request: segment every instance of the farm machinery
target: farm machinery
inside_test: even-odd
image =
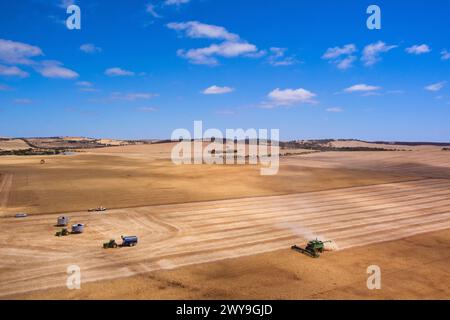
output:
[[[295,245],[290,248],[304,254],[313,258],[319,258],[321,253],[323,253],[324,250],[325,252],[325,243],[330,243],[333,241],[321,241],[317,239],[308,242],[307,246],[304,248],[302,248],[296,245]]]
[[[62,230],[61,228],[61,231],[56,232],[55,236],[61,237],[64,236],[68,236],[70,233],[68,229],[67,228],[63,228]]]
[[[113,239],[110,240],[110,241],[103,244],[103,248],[105,249],[112,248],[117,248],[118,246],[117,242]]]
[[[88,212],[105,212],[107,209],[104,207],[101,206],[97,208],[92,208],[88,209]]]
[[[76,224],[72,225],[72,229],[70,232],[69,229],[66,227],[65,227],[55,233],[55,236],[60,237],[67,236],[73,234],[81,234],[85,231],[84,230],[85,225],[80,223],[78,224]]]
[[[121,237],[122,241],[122,244],[119,245],[114,239],[111,239],[110,241],[103,244],[103,248],[105,249],[123,247],[132,247],[137,245],[138,241],[138,237],[134,236],[123,236]]]

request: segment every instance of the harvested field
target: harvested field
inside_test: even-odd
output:
[[[35,148],[46,149],[59,149],[57,148],[63,149],[68,148],[72,149],[79,148],[93,148],[100,147],[104,146],[96,140],[91,139],[75,138],[73,141],[69,138],[65,138],[30,138],[26,140],[29,144]]]
[[[134,207],[159,204],[178,203],[282,194],[373,184],[415,179],[420,177],[352,169],[312,168],[304,166],[281,165],[280,173],[275,176],[261,176],[259,166],[239,165],[222,166],[204,165],[190,165],[176,166],[169,160],[147,159],[144,154],[139,156],[84,153],[72,156],[18,157],[2,157],[0,163],[0,172],[14,174],[14,181],[11,187],[9,205],[2,213],[9,214],[19,211],[31,213],[55,213],[80,211],[101,205],[108,208]],[[45,159],[46,163],[41,166],[40,159]]]
[[[437,146],[431,145],[419,145],[421,144],[415,145],[400,144],[390,143],[391,144],[383,143],[374,143],[362,141],[354,140],[344,141],[346,140],[336,140],[328,143],[329,146],[339,148],[356,148],[360,147],[365,148],[380,148],[390,150],[416,151],[430,151],[442,148]]]
[[[160,159],[169,159],[171,154],[172,149],[177,143],[168,143],[142,144],[122,146],[107,147],[95,150],[89,151],[92,153],[99,154],[120,155],[126,157],[133,157],[144,158],[149,160]]]
[[[446,152],[434,147],[412,151],[372,152],[323,152],[282,157],[279,174],[275,176],[261,176],[258,166],[173,165],[168,158],[172,144],[155,144],[112,147],[66,156],[45,156],[46,164],[40,164],[41,157],[1,157],[0,162],[0,185],[1,225],[4,231],[0,235],[0,297],[5,298],[147,298],[305,298],[362,297],[368,294],[351,285],[365,278],[368,264],[379,263],[390,270],[408,270],[415,265],[420,265],[409,281],[411,288],[395,282],[398,289],[370,297],[443,297],[442,287],[450,287],[448,272],[441,267],[449,258],[444,247],[449,243],[450,217],[450,158]],[[326,253],[320,262],[287,249],[293,244],[305,245],[306,240],[316,237],[334,240],[340,251]],[[58,238],[54,236],[56,217],[66,211],[74,223],[86,223],[85,234]],[[74,292],[64,289],[68,265],[81,266],[83,289]],[[102,244],[112,238],[119,240],[121,235],[136,235],[140,238],[138,247],[103,250]],[[329,274],[328,284],[313,276],[317,284],[306,274],[322,265]],[[110,209],[103,214],[85,212],[89,208],[102,205]],[[31,214],[25,219],[11,218],[17,211]],[[420,276],[428,271],[433,273],[429,284]],[[346,271],[356,269],[364,275],[354,276]],[[194,279],[206,281],[205,285],[193,285]],[[421,250],[420,257],[412,257],[414,249]],[[382,255],[385,245],[390,255]],[[289,285],[291,277],[296,285]],[[268,290],[279,285],[278,290]]]
[[[359,152],[324,152],[304,155],[300,157],[290,157],[285,159],[285,163],[296,166],[300,165],[303,166],[319,168],[331,168],[340,169],[349,168],[376,171],[376,172],[395,173],[407,175],[413,175],[425,177],[446,178],[450,178],[450,155],[439,148],[426,146],[430,150],[413,151]]]
[[[0,175],[0,210],[2,210],[6,208],[7,207],[10,191],[13,179],[13,175],[11,174],[2,174],[4,175]]]
[[[4,296],[33,290],[65,286],[66,267],[73,264],[81,266],[84,282],[88,282],[125,277],[152,271],[251,255],[287,248],[294,243],[301,243],[317,235],[321,238],[334,240],[340,249],[356,247],[378,242],[399,239],[417,234],[450,228],[450,181],[443,179],[427,179],[414,181],[277,196],[203,202],[188,204],[167,205],[113,210],[106,214],[77,213],[72,215],[72,221],[87,223],[86,234],[55,239],[53,235],[56,215],[39,215],[20,221],[10,218],[2,218],[2,224],[6,231],[0,235],[0,254],[2,271],[0,278],[0,295]],[[140,235],[140,246],[131,249],[105,250],[101,248],[101,243],[111,238],[117,238],[122,234]],[[32,238],[34,243],[24,245],[22,238]]]
[[[326,253],[319,259],[312,259],[288,249],[279,250],[266,253],[188,266],[170,270],[161,270],[113,280],[84,283],[81,290],[69,290],[65,288],[50,289],[15,295],[9,298],[40,299],[225,299],[432,299],[448,299],[450,272],[448,268],[450,261],[450,229],[417,235],[408,238]],[[367,277],[367,266],[377,264],[382,269],[382,290],[368,290],[366,285]]]
[[[0,138],[0,151],[24,150],[30,149],[31,147],[24,141],[20,139],[13,139],[1,140]]]

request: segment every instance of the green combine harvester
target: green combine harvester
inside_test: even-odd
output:
[[[299,252],[309,256],[313,258],[319,258],[321,253],[325,250],[325,243],[330,243],[333,241],[321,241],[316,238],[317,239],[309,241],[306,247],[302,248],[296,245],[295,245],[290,248]]]

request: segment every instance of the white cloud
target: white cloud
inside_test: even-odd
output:
[[[378,43],[373,43],[366,46],[363,51],[363,55],[361,59],[367,67],[375,64],[376,63],[381,60],[380,55],[382,53],[388,52],[389,51],[397,47],[396,45],[387,45],[383,42],[381,41],[376,42]]]
[[[214,85],[202,91],[203,94],[208,95],[213,95],[230,93],[234,91],[234,89],[226,86],[222,87]]]
[[[254,52],[245,54],[246,57],[253,58],[260,58],[266,55],[267,53],[267,51],[265,50],[261,50]]]
[[[31,104],[32,102],[32,100],[27,98],[16,98],[18,99],[14,99],[13,102],[16,104]]]
[[[8,66],[0,65],[0,76],[17,77],[24,78],[29,76],[29,74],[21,69],[15,66]]]
[[[192,64],[216,65],[218,61],[215,56],[227,57],[228,58],[255,53],[259,50],[257,48],[255,45],[244,42],[227,42],[229,41],[218,44],[213,44],[208,47],[195,49],[186,50],[178,50],[177,54],[182,57],[189,60]]]
[[[96,92],[100,91],[100,90],[93,87],[94,85],[93,83],[86,81],[79,81],[75,84],[80,87],[80,91],[87,92]]]
[[[226,110],[220,110],[216,111],[216,113],[217,115],[232,116],[237,114],[237,112],[233,110],[229,110],[225,109]]]
[[[441,52],[441,59],[444,60],[449,60],[450,58],[450,52],[446,51],[448,50],[444,50],[442,51]]]
[[[348,44],[342,47],[338,47],[328,48],[322,57],[322,59],[328,60],[332,63],[336,65],[338,69],[345,70],[353,66],[353,62],[357,59],[353,54],[358,50],[354,44]]]
[[[113,92],[110,97],[111,100],[123,100],[128,101],[145,100],[150,99],[156,96],[155,94],[146,92],[134,93]]]
[[[425,87],[425,90],[436,92],[441,90],[445,85],[448,82],[444,81],[442,82],[441,82],[429,85]]]
[[[80,88],[80,91],[85,92],[98,92],[101,90],[97,89],[88,87],[87,87]]]
[[[431,50],[428,45],[424,44],[420,45],[414,45],[405,49],[406,52],[410,54],[420,55],[422,54],[431,52]]]
[[[337,113],[345,111],[341,108],[337,107],[332,107],[334,108],[327,108],[326,111],[328,112]]]
[[[10,40],[0,39],[0,61],[9,64],[20,64],[29,65],[34,63],[30,58],[43,55],[42,50],[38,47],[34,46],[24,43],[12,41]]]
[[[102,48],[98,47],[93,44],[89,43],[87,43],[80,46],[80,50],[86,53],[98,53],[102,51]]]
[[[190,2],[190,0],[167,0],[163,3],[167,5],[178,5],[185,4]]]
[[[285,56],[287,49],[288,48],[283,48],[274,47],[270,48],[271,55],[268,57],[268,61],[270,65],[277,66],[289,66],[298,63],[294,56]]]
[[[65,19],[61,19],[61,17],[53,15],[48,15],[48,18],[53,22],[57,24],[64,25],[65,29],[66,27],[66,21]]]
[[[49,78],[72,79],[76,79],[79,75],[78,73],[74,71],[67,68],[63,67],[61,62],[55,61],[42,61],[36,67],[37,72],[38,72],[43,76]]]
[[[354,85],[345,89],[344,88],[344,92],[350,93],[357,92],[370,92],[375,91],[381,89],[380,87],[363,84],[356,84],[358,85]]]
[[[64,8],[65,9],[71,5],[74,5],[75,4],[75,0],[61,0],[58,5],[60,8]]]
[[[153,107],[142,107],[138,108],[138,111],[143,112],[157,112],[158,110],[157,108]]]
[[[379,92],[373,91],[369,91],[364,93],[360,96],[366,97],[375,96],[379,96],[383,95]]]
[[[167,28],[179,31],[184,31],[186,36],[192,38],[200,38],[215,39],[231,41],[235,41],[239,40],[239,36],[235,34],[228,32],[225,28],[220,26],[212,25],[201,23],[197,21],[188,21],[190,22],[175,23],[171,23],[167,24]]]
[[[386,94],[403,94],[406,92],[403,90],[390,90],[386,92],[388,93]]]
[[[300,103],[317,103],[313,98],[317,96],[314,93],[302,88],[294,89],[286,89],[282,90],[277,88],[267,95],[270,101],[270,102],[263,105],[263,107],[269,108],[277,106],[288,106]]]
[[[37,62],[31,59],[32,58],[43,55],[42,50],[38,47],[24,43],[8,40],[0,39],[0,61],[9,64],[14,64],[31,65],[39,73],[44,77],[53,78],[73,79],[79,76],[76,72],[67,68],[63,67],[61,62],[55,61],[43,61]],[[0,74],[9,76],[28,77],[29,74],[15,66],[10,67],[0,66]]]
[[[79,81],[76,83],[78,86],[87,87],[91,87],[94,85],[90,82],[86,81]]]
[[[10,87],[6,85],[0,84],[0,91],[7,91],[11,90],[11,87]]]
[[[324,59],[334,59],[338,58],[343,55],[349,55],[357,51],[356,45],[352,44],[348,44],[342,47],[338,47],[328,48],[324,55],[321,57]]]
[[[114,68],[109,68],[105,70],[105,74],[109,76],[134,76],[135,74],[134,72],[122,69],[118,67],[112,67]]]
[[[39,47],[30,45],[25,43],[2,39],[0,39],[0,62],[13,65],[29,65],[44,77],[52,78],[73,79],[79,77],[78,73],[70,69],[64,67],[62,63],[58,61],[53,61],[49,60],[39,61],[31,60],[33,58],[44,55],[42,51]],[[28,72],[22,70],[16,66],[7,67],[7,66],[0,65],[0,75],[11,76],[15,76],[24,78],[29,76]]]
[[[357,59],[356,58],[355,56],[349,56],[339,61],[336,61],[337,68],[341,70],[345,70],[350,68],[353,66],[353,62]]]
[[[146,12],[153,16],[155,18],[160,18],[163,17],[156,12],[156,6],[150,3],[146,5]]]
[[[168,28],[184,33],[187,37],[197,39],[202,38],[216,40],[221,40],[222,42],[218,44],[214,43],[207,47],[191,49],[181,49],[177,51],[178,56],[185,58],[191,63],[195,64],[212,65],[217,65],[218,63],[217,56],[229,58],[243,56],[254,58],[263,56],[266,51],[259,51],[256,46],[240,38],[239,35],[231,33],[223,27],[201,23],[197,21],[188,21],[190,22],[172,23],[167,24]]]
[[[130,93],[126,95],[125,98],[129,100],[145,99],[149,99],[153,97],[154,95],[155,94],[147,93]]]

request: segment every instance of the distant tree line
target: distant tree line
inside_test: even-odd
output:
[[[335,147],[330,145],[329,143],[335,141],[330,139],[325,139],[321,140],[296,141],[280,142],[280,147],[284,149],[302,149],[318,151],[398,151],[400,150],[394,149],[379,148],[363,147]]]
[[[0,150],[0,156],[4,156],[13,155],[19,156],[38,155],[57,155],[65,151],[63,150],[40,150],[29,148],[31,149],[13,150]]]

